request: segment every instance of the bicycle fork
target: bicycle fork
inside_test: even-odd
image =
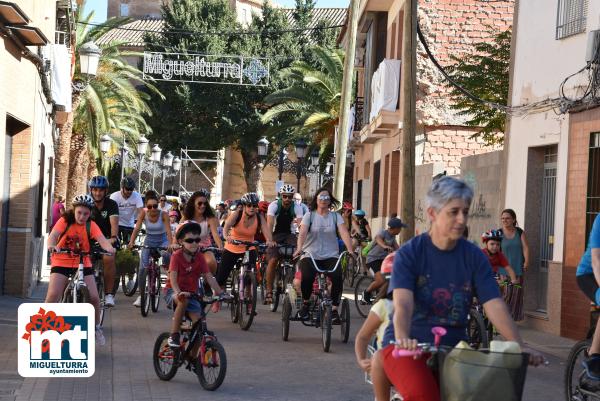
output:
[[[77,296],[79,289],[86,286],[84,279],[84,267],[83,263],[79,263],[77,275],[77,279],[74,286],[73,287],[73,303],[78,303]]]

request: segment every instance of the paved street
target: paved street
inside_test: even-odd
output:
[[[215,331],[226,350],[228,362],[227,376],[223,385],[215,392],[207,392],[202,389],[195,376],[185,369],[179,371],[171,382],[162,382],[155,376],[151,357],[154,340],[158,334],[168,329],[169,313],[162,304],[159,312],[144,319],[131,304],[133,300],[120,294],[117,299],[117,306],[108,314],[105,322],[106,346],[98,349],[95,375],[89,379],[22,379],[17,375],[16,348],[16,308],[22,300],[16,298],[0,297],[0,359],[4,362],[0,368],[0,400],[178,400],[307,400],[372,400],[371,392],[354,360],[353,343],[343,344],[339,341],[339,329],[336,325],[330,354],[322,353],[319,330],[291,322],[290,341],[284,344],[280,337],[280,313],[271,313],[262,305],[250,331],[244,332],[230,322],[228,310],[210,316],[209,327]],[[555,400],[562,398],[563,359],[568,351],[569,341],[527,330],[523,334],[530,343],[537,342],[550,362],[549,367],[529,369],[524,401]],[[362,321],[353,311],[351,340]]]

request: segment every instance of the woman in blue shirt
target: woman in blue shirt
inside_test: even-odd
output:
[[[431,223],[430,231],[412,239],[397,251],[389,290],[393,292],[394,314],[384,336],[383,344],[391,344],[378,351],[373,361],[373,373],[382,366],[386,376],[374,375],[373,380],[376,399],[380,401],[389,400],[389,383],[394,385],[405,401],[439,401],[439,387],[424,359],[395,358],[391,355],[394,348],[414,350],[420,342],[433,342],[432,327],[441,326],[447,329],[447,335],[442,338],[442,345],[454,346],[461,340],[467,340],[467,317],[473,296],[477,296],[487,315],[498,330],[508,340],[517,341],[523,348],[523,342],[502,298],[487,259],[478,247],[463,238],[473,193],[472,189],[459,179],[444,176],[434,181],[427,195],[427,215]],[[532,362],[538,365],[543,359],[535,353]]]

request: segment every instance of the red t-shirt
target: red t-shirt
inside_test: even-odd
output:
[[[178,272],[177,279],[177,284],[182,292],[187,292],[194,293],[198,291],[199,286],[198,282],[201,275],[210,272],[204,258],[203,254],[199,253],[195,256],[191,262],[186,259],[182,249],[179,250],[175,251],[171,257],[169,268],[169,272],[174,271]],[[167,282],[166,287],[171,289],[170,276]]]
[[[481,250],[486,254],[494,272],[495,273],[497,273],[500,267],[504,268],[510,264],[502,252],[500,251],[493,255],[490,255],[487,249],[485,248]]]
[[[85,252],[90,252],[89,240],[87,237],[86,224],[81,225],[76,223],[71,225],[66,233],[64,233],[68,225],[64,217],[61,217],[54,226],[52,232],[57,232],[62,235],[57,245],[59,248],[75,250],[79,249]],[[61,267],[78,268],[79,262],[79,256],[72,256],[68,254],[57,254],[53,253],[51,256],[51,267]],[[104,236],[96,223],[92,221],[90,225],[90,234],[93,239],[97,240]],[[92,267],[90,256],[86,256],[84,259],[84,267]]]

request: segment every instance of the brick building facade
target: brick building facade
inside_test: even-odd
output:
[[[400,60],[402,55],[403,0],[380,2],[365,0],[360,4],[359,35],[357,41],[357,82],[354,130],[350,144],[355,155],[353,201],[354,205],[366,211],[374,227],[381,227],[391,213],[400,213],[401,205],[400,147],[402,114],[401,79],[378,83],[376,71],[384,68],[384,60]],[[477,130],[465,126],[465,119],[450,108],[450,102],[447,95],[449,88],[440,73],[426,56],[420,43],[417,55],[417,115],[416,164],[436,163],[436,170],[445,170],[450,174],[459,174],[462,157],[498,150],[498,147],[486,146],[482,140],[470,138]],[[419,23],[433,53],[443,66],[451,64],[450,55],[472,54],[474,43],[486,40],[510,27],[512,23],[513,1],[483,2],[475,0],[424,0],[419,2]],[[375,86],[394,87],[397,94],[397,102],[377,109],[372,102],[377,96],[371,92]],[[400,66],[398,62],[397,67],[398,78]]]

